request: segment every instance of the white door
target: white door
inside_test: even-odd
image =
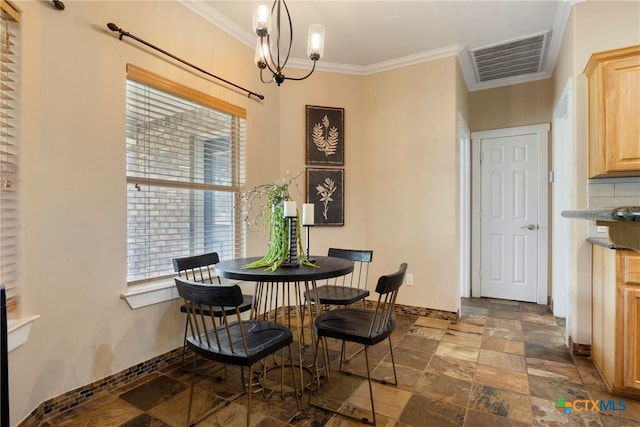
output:
[[[546,212],[546,153],[547,136],[541,139],[542,130],[549,130],[547,126],[526,127],[480,132],[474,135],[474,143],[479,151],[479,192],[474,190],[474,196],[479,198],[479,230],[478,261],[479,296],[541,303],[546,304],[546,246]]]

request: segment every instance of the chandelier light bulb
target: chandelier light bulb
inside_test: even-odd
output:
[[[271,11],[268,5],[264,4],[259,4],[254,8],[253,17],[253,26],[257,35],[260,37],[264,37],[271,33]]]
[[[324,49],[324,35],[325,31],[324,26],[317,24],[313,24],[309,26],[308,37],[307,54],[310,59],[316,61],[322,58]]]
[[[258,37],[256,45],[254,59],[254,63],[259,67],[257,68],[263,69],[267,67],[267,57],[268,47],[266,44],[266,38],[262,38]]]

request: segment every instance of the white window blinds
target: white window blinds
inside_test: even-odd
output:
[[[3,0],[0,4],[1,13],[0,20],[0,284],[6,288],[8,298],[7,305],[9,310],[15,309],[18,292],[18,216],[18,191],[19,187],[17,178],[18,142],[16,134],[16,97],[18,75],[17,48],[18,25],[19,13]]]
[[[127,246],[128,266],[128,283],[136,283],[173,274],[172,258],[214,251],[224,260],[244,254],[244,229],[241,225],[240,198],[244,184],[245,152],[245,111],[239,108],[129,65],[127,69],[126,124],[126,147],[128,242]]]

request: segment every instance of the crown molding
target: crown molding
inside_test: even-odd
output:
[[[559,3],[559,6],[554,19],[554,23],[551,32],[551,37],[547,51],[546,60],[544,66],[543,71],[551,75],[553,71],[564,35],[565,30],[569,19],[572,7],[577,2],[574,0],[567,0]]]
[[[457,44],[424,52],[374,64],[364,67],[364,74],[372,74],[404,67],[421,63],[428,62],[447,57],[456,56],[465,48],[464,45]]]
[[[242,28],[217,11],[206,2],[195,0],[177,0],[183,5],[201,17],[205,19],[241,42],[246,45],[251,49],[255,49],[256,39],[256,35]]]

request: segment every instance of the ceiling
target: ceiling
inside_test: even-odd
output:
[[[325,44],[324,57],[316,64],[319,70],[360,75],[365,75],[449,56],[457,54],[468,89],[472,91],[547,78],[551,75],[573,0],[529,0],[487,1],[483,0],[447,1],[422,0],[406,1],[322,0],[318,1],[291,0],[287,2],[293,24],[294,40],[289,66],[311,68],[311,61],[306,58],[307,27],[315,22],[325,26]],[[251,48],[255,49],[256,37],[252,27],[252,9],[256,2],[243,0],[228,1],[208,0],[180,0],[184,5],[241,41]],[[295,71],[286,74],[295,77]]]

